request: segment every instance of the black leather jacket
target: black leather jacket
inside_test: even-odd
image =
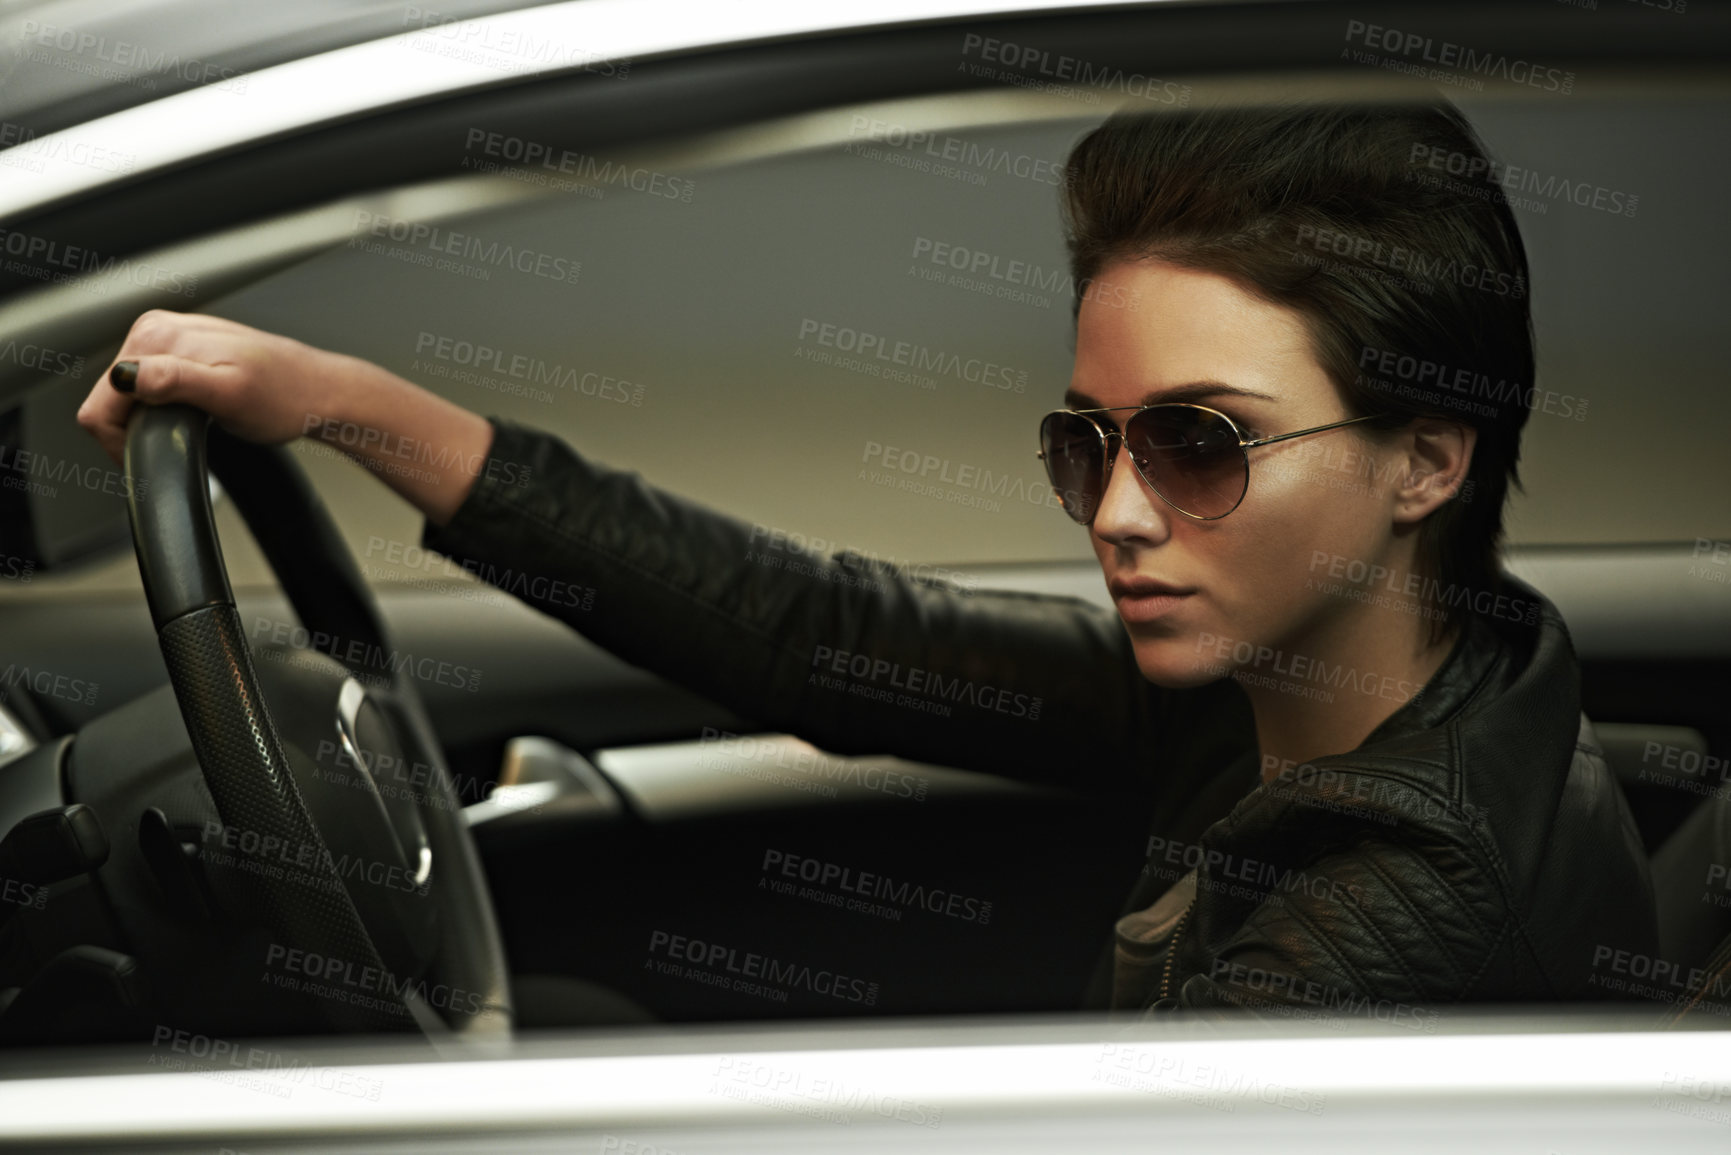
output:
[[[1603,960],[1612,949],[1657,955],[1657,930],[1648,865],[1627,807],[1580,708],[1578,671],[1566,627],[1550,602],[1512,578],[1507,592],[1532,612],[1471,616],[1450,656],[1418,696],[1398,709],[1357,749],[1261,779],[1248,700],[1231,678],[1191,690],[1164,690],[1143,679],[1117,615],[1079,599],[956,588],[906,577],[845,554],[830,559],[781,550],[760,530],[585,459],[555,437],[497,419],[490,463],[447,527],[427,526],[422,540],[628,660],[758,721],[840,754],[886,753],[1026,780],[1140,797],[1151,811],[1150,856],[1091,1002],[1129,1008],[1239,1005],[1282,1016],[1349,1011],[1422,1027],[1428,1005],[1458,1002],[1581,1000],[1605,996]],[[1376,692],[1374,677],[1334,692]]]

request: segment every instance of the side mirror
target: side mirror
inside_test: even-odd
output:
[[[75,415],[91,384],[84,373],[51,381],[12,398],[0,415],[0,582],[29,579],[36,572],[69,570],[131,548],[126,501],[128,482],[124,474],[77,424]]]

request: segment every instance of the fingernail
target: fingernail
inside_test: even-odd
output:
[[[137,361],[122,361],[115,364],[110,373],[110,380],[112,385],[117,391],[129,394],[134,391],[139,367]]]

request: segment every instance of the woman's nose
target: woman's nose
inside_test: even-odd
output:
[[[1170,517],[1175,515],[1171,508],[1146,482],[1137,471],[1130,452],[1121,438],[1113,438],[1116,453],[1106,489],[1092,524],[1093,532],[1113,545],[1126,545],[1135,542],[1151,545],[1165,541],[1170,535]]]

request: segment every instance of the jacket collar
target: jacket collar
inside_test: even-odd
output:
[[[1465,619],[1449,655],[1420,691],[1375,728],[1361,745],[1368,746],[1439,727],[1464,706],[1491,671],[1503,649],[1503,643],[1497,632],[1478,613],[1468,612],[1463,615]]]

